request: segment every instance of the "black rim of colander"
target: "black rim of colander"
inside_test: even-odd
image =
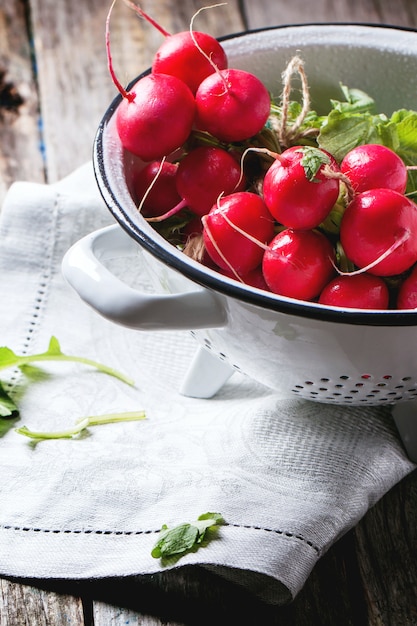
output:
[[[209,270],[203,266],[193,263],[186,257],[177,256],[171,253],[168,248],[163,247],[146,232],[126,213],[112,189],[106,174],[103,158],[103,137],[105,129],[122,99],[119,93],[108,107],[99,125],[93,144],[93,163],[95,176],[99,189],[108,208],[121,227],[146,250],[166,265],[175,269],[194,282],[209,289],[259,307],[301,317],[346,324],[356,324],[374,326],[410,326],[417,325],[417,310],[392,310],[370,311],[354,309],[343,309],[279,296],[258,289],[254,289]],[[351,26],[393,30],[417,33],[417,29],[411,27],[361,22],[319,22],[315,23],[307,23],[285,24],[242,31],[219,37],[220,42],[262,32],[280,30],[288,28],[302,28],[316,26],[333,28]],[[150,73],[150,67],[128,83],[127,90],[140,78]],[[138,213],[138,223],[142,219]]]

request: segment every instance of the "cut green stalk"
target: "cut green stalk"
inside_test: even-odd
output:
[[[80,434],[89,427],[98,425],[128,421],[136,421],[146,419],[145,411],[141,410],[129,412],[89,416],[80,418],[73,427],[59,431],[52,432],[44,431],[34,431],[24,426],[14,429],[17,433],[33,439],[43,440],[54,439],[69,439]]]
[[[131,386],[135,384],[133,380],[115,369],[93,360],[83,357],[64,354],[57,339],[53,336],[50,340],[47,352],[31,355],[17,355],[14,351],[7,347],[0,347],[0,370],[12,367],[20,367],[34,362],[51,361],[58,361],[77,362],[94,368],[101,372],[112,376]]]

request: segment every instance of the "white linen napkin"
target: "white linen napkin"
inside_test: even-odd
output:
[[[281,604],[290,600],[299,592],[317,561],[337,539],[353,526],[382,495],[416,467],[406,456],[388,408],[326,406],[297,399],[285,399],[236,373],[212,400],[183,398],[177,391],[197,345],[187,332],[138,332],[111,324],[86,306],[61,277],[61,259],[70,245],[84,235],[114,221],[98,194],[90,162],[56,185],[46,185],[18,182],[11,187],[0,215],[0,342],[22,355],[44,352],[52,335],[57,336],[64,352],[89,357],[121,370],[135,379],[136,388],[80,364],[38,363],[39,369],[26,372],[2,370],[0,378],[21,408],[20,420],[0,423],[0,575],[34,578],[82,579],[148,574],[195,563],[235,582],[269,603]],[[208,511],[221,513],[225,521],[209,545],[164,564],[150,555],[161,526],[191,522]],[[144,409],[147,420],[105,425],[88,429],[88,436],[35,443],[14,431],[23,424],[34,430],[55,430],[69,427],[81,416]],[[130,281],[144,270],[131,259],[118,267]]]

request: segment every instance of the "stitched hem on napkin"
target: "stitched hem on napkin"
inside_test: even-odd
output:
[[[288,532],[225,525],[219,528],[219,539],[195,552],[183,555],[180,559],[171,558],[164,563],[150,555],[158,536],[156,531],[124,533],[100,531],[73,531],[7,527],[0,529],[0,574],[9,576],[34,579],[68,579],[87,580],[107,577],[147,575],[189,565],[201,565],[230,582],[245,589],[259,599],[272,604],[283,604],[293,599],[301,589],[300,581],[307,578],[319,557],[319,549],[309,541]],[[2,563],[9,563],[5,571]],[[293,578],[291,571],[298,573]],[[292,568],[288,568],[288,563],[292,563]],[[256,561],[256,567],[251,566]]]

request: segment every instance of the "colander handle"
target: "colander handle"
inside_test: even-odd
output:
[[[123,326],[139,330],[186,330],[218,327],[226,324],[226,313],[218,298],[208,290],[196,286],[196,290],[170,294],[156,294],[143,293],[130,287],[108,270],[103,263],[106,259],[136,255],[142,248],[116,224],[96,231],[81,239],[71,247],[65,255],[62,262],[62,273],[67,281],[84,301],[105,318]]]

